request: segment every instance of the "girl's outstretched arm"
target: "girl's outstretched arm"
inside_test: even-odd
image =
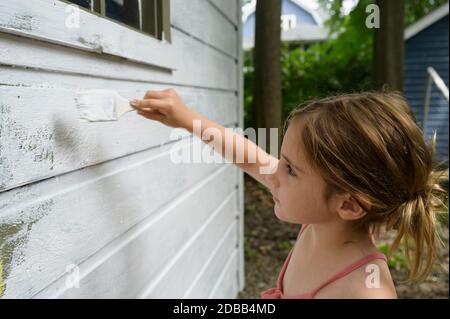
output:
[[[147,92],[143,100],[134,100],[130,102],[137,110],[140,115],[152,120],[158,121],[168,126],[176,128],[184,128],[201,139],[227,160],[231,162],[265,186],[270,189],[270,185],[267,178],[268,174],[275,172],[278,164],[278,159],[270,155],[250,140],[217,123],[210,120],[203,115],[187,107],[182,101],[174,89],[170,89],[162,91],[151,91]]]

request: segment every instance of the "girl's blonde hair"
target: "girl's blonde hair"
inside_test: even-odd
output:
[[[289,114],[284,127],[284,134],[290,122],[299,117],[304,125],[301,133],[306,158],[311,167],[320,174],[327,186],[324,195],[326,202],[336,193],[348,192],[366,209],[367,214],[359,220],[355,226],[379,234],[381,227],[397,230],[396,237],[390,248],[389,255],[396,251],[403,239],[406,262],[410,271],[408,281],[425,279],[432,269],[437,247],[440,240],[436,215],[441,207],[447,208],[442,200],[447,197],[447,193],[443,188],[441,182],[446,177],[448,182],[448,170],[442,170],[439,163],[435,163],[436,132],[428,146],[412,112],[410,107],[401,94],[395,92],[387,93],[365,92],[330,97],[310,102],[304,107],[297,108]],[[412,262],[411,253],[415,256]]]

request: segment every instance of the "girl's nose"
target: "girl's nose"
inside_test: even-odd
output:
[[[277,176],[277,171],[275,171],[275,172],[271,174],[267,174],[267,180],[268,180],[271,187],[273,189],[277,188],[279,186],[279,182]]]

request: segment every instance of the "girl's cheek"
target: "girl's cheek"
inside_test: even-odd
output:
[[[292,223],[295,222],[297,216],[295,204],[296,199],[292,197],[288,190],[284,189],[283,192],[279,192],[279,198],[278,196],[279,202],[275,204],[280,208],[281,208],[282,216],[280,216],[282,220]]]

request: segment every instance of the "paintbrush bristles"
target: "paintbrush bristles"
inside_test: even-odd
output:
[[[91,90],[87,91],[82,91],[78,93],[75,99],[80,119],[92,122],[107,121],[116,121],[124,114],[135,109],[130,106],[130,105],[128,100],[119,95],[117,92],[109,90]]]
[[[119,96],[116,101],[116,109],[117,117],[119,118],[123,115],[129,112],[134,111],[137,109],[130,105],[130,103],[129,101]]]

